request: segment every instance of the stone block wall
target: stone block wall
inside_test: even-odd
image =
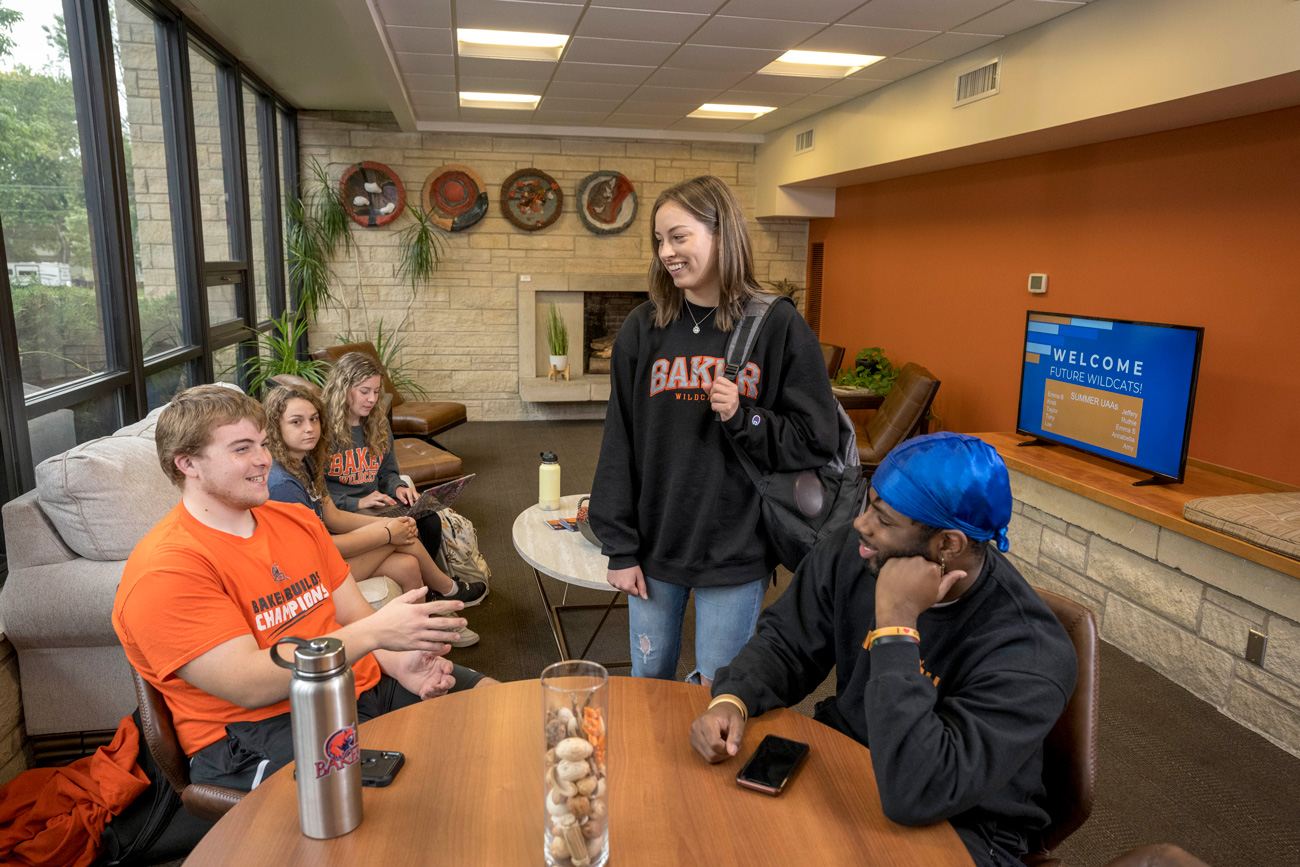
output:
[[[485,219],[466,231],[446,234],[441,264],[432,282],[415,290],[397,278],[402,230],[413,222],[408,215],[383,228],[353,227],[354,251],[335,262],[336,292],[343,301],[322,314],[308,336],[312,347],[334,344],[338,332],[369,336],[382,319],[386,332],[397,327],[406,347],[401,360],[432,398],[463,402],[472,420],[603,417],[606,403],[533,403],[520,400],[517,292],[519,275],[645,275],[652,253],[650,211],[658,194],[673,183],[701,174],[715,174],[733,187],[749,219],[759,281],[789,280],[804,285],[807,249],[806,220],[754,220],[755,152],[754,145],[653,140],[575,139],[403,132],[388,114],[307,111],[299,114],[299,140],[304,179],[311,158],[316,158],[336,181],[347,164],[370,159],[386,164],[398,174],[406,188],[408,207],[417,201],[428,174],[445,164],[467,165],[481,176],[491,201]],[[584,228],[574,207],[578,181],[596,170],[621,170],[634,184],[640,207],[633,225],[620,235],[598,236]],[[502,216],[498,202],[501,183],[517,169],[535,167],[555,177],[565,194],[565,212],[555,224],[536,233],[518,230]]]
[[[1102,638],[1214,705],[1222,712],[1291,753],[1300,757],[1300,580],[1286,575],[1013,470],[1014,515],[1010,527],[1010,559],[1030,583],[1072,599],[1092,610],[1098,619]],[[1262,668],[1245,660],[1246,642],[1251,628],[1269,636]]]

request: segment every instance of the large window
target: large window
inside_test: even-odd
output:
[[[247,328],[263,328],[286,307],[287,280],[283,251],[284,196],[296,194],[296,131],[294,110],[166,0],[0,0],[0,230],[4,252],[0,277],[0,443],[5,498],[32,487],[34,464],[81,441],[108,433],[167,401],[182,388],[215,378],[251,352]]]

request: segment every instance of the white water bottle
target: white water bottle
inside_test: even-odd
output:
[[[551,452],[541,452],[542,462],[539,469],[539,507],[543,510],[556,510],[560,509],[561,487],[561,469],[556,455]]]

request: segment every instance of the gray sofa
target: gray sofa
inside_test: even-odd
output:
[[[125,561],[138,541],[180,500],[180,492],[162,472],[155,453],[154,428],[160,409],[107,437],[80,444],[37,465],[35,489],[3,505],[3,515],[9,574],[0,597],[0,625],[17,652],[27,734],[38,735],[113,729],[137,705],[128,665],[111,623],[112,606]],[[378,606],[395,594],[396,585],[384,577],[360,582],[367,599]]]

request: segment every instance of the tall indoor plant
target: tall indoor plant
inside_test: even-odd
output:
[[[563,372],[568,366],[568,351],[569,347],[567,327],[560,315],[556,304],[552,302],[549,307],[547,322],[547,336],[550,358],[550,366],[557,372]]]

